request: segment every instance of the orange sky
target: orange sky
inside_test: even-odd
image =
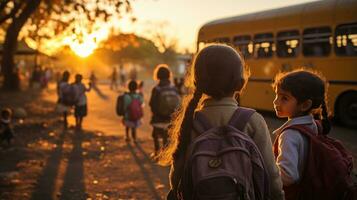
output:
[[[198,31],[201,26],[209,21],[221,18],[244,14],[254,12],[281,7],[313,1],[313,0],[261,0],[252,0],[248,1],[238,0],[168,0],[137,0],[132,2],[134,14],[139,20],[133,25],[121,21],[119,24],[123,31],[131,32],[132,31],[145,36],[150,36],[150,32],[148,30],[152,24],[159,22],[165,22],[168,24],[166,32],[172,37],[174,37],[179,40],[179,48],[182,50],[187,48],[192,51],[194,51]]]
[[[210,21],[221,18],[238,15],[270,9],[308,2],[313,0],[269,0],[252,0],[248,1],[236,0],[207,0],[203,1],[199,0],[132,0],[133,14],[138,20],[134,23],[129,22],[129,17],[118,20],[113,20],[110,24],[98,26],[98,29],[92,33],[84,35],[84,42],[80,43],[75,37],[57,38],[48,42],[42,47],[47,53],[52,54],[55,49],[64,44],[69,45],[76,54],[82,57],[90,55],[100,42],[106,39],[109,33],[110,28],[114,27],[124,32],[133,32],[139,35],[152,39],[152,35],[157,31],[156,25],[160,24],[164,24],[161,31],[168,35],[170,39],[177,39],[179,51],[189,50],[193,52],[195,48],[196,38],[199,28],[204,24]]]

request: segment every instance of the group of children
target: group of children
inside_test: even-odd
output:
[[[177,88],[170,83],[171,73],[167,65],[158,65],[154,72],[154,79],[158,82],[152,90],[149,104],[152,112],[151,124],[153,128],[152,137],[154,141],[154,151],[153,156],[162,164],[171,165],[169,178],[171,189],[166,199],[239,199],[234,192],[238,185],[245,199],[319,199],[321,193],[311,191],[317,188],[307,190],[314,194],[298,194],[306,190],[306,186],[300,184],[306,183],[307,163],[312,163],[311,149],[312,144],[310,137],[329,134],[330,124],[328,118],[326,95],[328,85],[322,75],[310,70],[301,69],[279,74],[275,77],[273,85],[276,96],[272,104],[278,118],[285,118],[289,120],[274,132],[277,136],[273,147],[269,130],[263,116],[251,109],[241,108],[237,102],[248,80],[250,72],[243,59],[235,49],[225,45],[211,45],[201,50],[197,55],[186,80],[191,94],[185,95],[181,102]],[[204,136],[209,133],[197,131],[205,126],[222,127],[232,123],[237,115],[248,115],[239,119],[246,122],[235,122],[243,125],[239,130],[250,137],[245,139],[245,144],[238,144],[242,139],[228,142],[233,146],[224,150],[224,144],[218,144],[220,148],[213,150],[219,139],[214,136]],[[241,173],[239,178],[223,171],[238,170],[230,159],[225,155],[237,150],[239,145],[247,145],[247,140],[251,141],[255,147],[250,147],[245,151],[251,151],[256,148],[260,157],[254,166],[249,167],[245,166],[239,169],[248,169],[252,172]],[[134,99],[138,99],[139,104],[143,104],[143,97],[136,92],[138,84],[134,81],[130,81],[128,87],[130,92],[126,95],[124,103],[126,112],[123,119],[126,130],[126,138],[129,139],[128,129],[132,128],[132,138],[136,140],[136,128],[140,123],[140,119],[130,121],[131,104]],[[326,192],[324,199],[340,199],[346,197],[336,187],[336,192]],[[195,152],[200,144],[204,144],[205,139],[214,141],[209,142],[211,151]],[[207,123],[199,127],[197,121],[198,115],[206,119]],[[223,135],[233,135],[227,132],[229,128],[213,129]],[[257,164],[267,174],[253,174],[258,173]],[[200,164],[209,158],[208,167]],[[224,178],[231,175],[233,182]],[[307,135],[300,129],[309,131]],[[229,183],[234,183],[235,187],[230,187]],[[163,139],[163,146],[158,142]],[[257,152],[250,152],[249,155],[253,155]],[[238,132],[234,128],[231,132]],[[249,179],[254,179],[253,184]],[[247,161],[245,157],[242,162]]]
[[[240,108],[237,96],[240,96],[249,78],[249,70],[240,54],[234,49],[225,45],[211,45],[201,50],[195,58],[191,72],[187,73],[186,79],[189,93],[181,101],[179,92],[170,80],[172,75],[167,65],[160,65],[155,68],[154,78],[157,82],[151,93],[149,104],[152,112],[151,124],[153,128],[152,136],[154,141],[154,156],[159,159],[159,163],[172,165],[169,177],[171,190],[168,195],[167,199],[210,199],[217,198],[221,195],[215,191],[223,188],[218,185],[233,183],[238,186],[233,188],[243,193],[242,199],[298,199],[302,195],[289,189],[294,185],[301,192],[304,187],[301,183],[306,171],[306,166],[311,160],[310,150],[312,144],[309,138],[299,130],[308,130],[314,135],[327,135],[331,129],[328,117],[326,96],[327,84],[323,76],[310,70],[301,69],[279,74],[275,77],[273,86],[276,96],[272,104],[279,118],[288,118],[287,122],[273,132],[277,137],[274,147],[271,141],[269,129],[263,117],[258,112],[252,111],[241,130],[254,142],[254,148],[240,150],[241,152],[250,151],[255,148],[259,149],[258,158],[253,162],[250,173],[254,172],[258,166],[266,171],[267,176],[263,176],[263,183],[269,186],[267,191],[248,190],[244,187],[244,180],[236,180],[233,176],[230,182],[223,178],[214,180],[213,185],[208,179],[198,181],[199,184],[192,184],[197,174],[206,172],[190,170],[186,173],[187,168],[194,166],[192,162],[196,157],[211,156],[208,162],[210,173],[214,173],[215,177],[223,171],[215,173],[215,169],[224,169],[229,161],[220,159],[226,152],[221,152],[211,155],[208,151],[201,155],[190,155],[194,150],[192,145],[204,139],[198,130],[196,120],[198,113],[206,119],[212,127],[222,127],[230,123]],[[67,115],[71,104],[75,106],[76,127],[81,128],[82,119],[87,113],[87,101],[85,93],[91,89],[82,83],[82,76],[77,73],[74,84],[69,84],[69,72],[65,71],[58,86],[59,104],[63,106],[64,125],[67,126]],[[142,106],[144,101],[142,92],[138,92],[138,84],[134,79],[128,82],[128,91],[123,96],[123,123],[126,128],[126,141],[130,140],[129,133],[131,129],[131,138],[136,141],[136,128],[140,125],[140,121],[143,116]],[[4,110],[1,114],[1,139],[9,140],[11,136],[8,125],[11,112]],[[215,129],[216,133],[220,131],[231,135],[238,130],[236,128]],[[229,193],[231,199],[241,199],[230,192],[228,186],[225,190],[225,195]],[[343,200],[344,194],[330,198]],[[67,96],[74,91],[73,103]],[[202,198],[201,190],[207,192]],[[214,141],[220,139],[211,136]],[[253,176],[247,172],[244,176]],[[319,199],[318,195],[311,199]],[[161,146],[159,140],[164,140]],[[74,86],[72,91],[69,86]],[[233,147],[230,151],[236,151]],[[256,187],[255,183],[250,187]],[[293,128],[297,126],[301,129]]]
[[[150,122],[153,127],[152,137],[154,142],[154,151],[151,156],[154,157],[158,154],[161,148],[166,146],[168,142],[168,132],[167,132],[170,122],[171,116],[180,103],[180,95],[175,85],[172,84],[170,80],[171,76],[171,72],[168,66],[164,64],[160,64],[155,69],[153,78],[157,81],[157,85],[152,90],[149,103],[152,113],[152,117]],[[123,123],[126,128],[126,141],[130,141],[129,131],[131,130],[131,138],[136,142],[136,129],[141,123],[141,119],[143,115],[142,107],[143,103],[143,83],[142,81],[138,83],[135,79],[128,82],[128,92],[126,92],[122,95],[118,97],[117,108],[123,106],[122,107],[123,112],[117,111],[118,115],[123,115]],[[160,144],[160,140],[162,140],[162,144]]]
[[[279,118],[288,118],[287,122],[273,133],[278,135],[272,152],[273,147],[268,127],[263,117],[258,113],[253,111],[242,128],[243,132],[254,142],[261,156],[262,164],[267,176],[262,178],[264,185],[270,185],[268,191],[259,191],[260,187],[246,191],[244,185],[248,183],[248,187],[256,187],[257,182],[251,183],[244,180],[238,180],[233,176],[230,181],[224,178],[232,174],[222,175],[225,170],[238,170],[229,168],[231,160],[224,160],[224,155],[238,150],[234,148],[224,151],[220,148],[213,150],[216,143],[212,140],[218,141],[219,137],[210,135],[208,136],[200,135],[196,123],[196,115],[200,114],[207,120],[212,127],[223,127],[231,122],[239,106],[236,100],[243,90],[248,80],[249,70],[240,54],[234,49],[225,45],[211,45],[201,50],[195,58],[192,69],[187,78],[190,94],[185,96],[179,108],[172,117],[162,118],[164,122],[171,122],[168,132],[170,137],[167,146],[159,155],[159,163],[172,165],[169,176],[171,189],[166,199],[240,199],[234,192],[229,191],[229,187],[219,187],[229,183],[235,183],[234,191],[238,187],[243,194],[242,199],[302,199],[321,199],[313,192],[316,188],[308,190],[314,194],[301,194],[306,187],[301,185],[304,174],[307,164],[312,157],[309,153],[311,148],[310,138],[301,132],[299,128],[306,129],[313,135],[327,135],[331,129],[328,118],[326,97],[327,89],[327,84],[323,76],[310,70],[301,69],[290,72],[278,74],[275,78],[273,85],[276,97],[272,103]],[[343,199],[347,195],[336,189],[327,192],[323,199]],[[212,150],[190,155],[206,139],[211,139],[211,146],[207,148]],[[258,164],[252,164],[251,173],[246,172],[245,176],[260,176],[253,173]],[[225,128],[212,130],[218,132],[237,131],[236,129]],[[153,123],[158,122],[155,114],[156,108],[150,103],[153,113]],[[164,79],[160,79],[158,86],[169,83],[167,75]],[[154,125],[153,137],[159,133],[156,126]],[[208,167],[201,165],[208,158]],[[205,173],[212,173],[203,180],[203,179]],[[220,175],[222,179],[211,179]],[[296,186],[293,193],[290,186]],[[156,90],[154,87],[152,95],[154,96]],[[218,190],[225,191],[223,195]],[[324,171],[323,165],[319,170]],[[334,196],[329,194],[335,193],[339,193]],[[231,198],[224,198],[225,194]],[[237,141],[242,141],[239,137]],[[205,194],[200,194],[203,190]],[[193,169],[196,165],[197,169]]]
[[[80,130],[82,127],[83,118],[87,115],[87,101],[86,92],[90,92],[92,85],[90,82],[88,87],[82,83],[83,76],[80,74],[76,74],[74,83],[69,83],[70,74],[68,71],[64,71],[62,77],[57,86],[58,100],[57,108],[58,112],[63,113],[64,128],[68,127],[67,115],[69,114],[73,106],[74,108],[74,113],[76,125],[76,129]]]

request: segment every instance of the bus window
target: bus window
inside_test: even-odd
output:
[[[230,44],[230,39],[226,37],[221,37],[223,38],[216,38],[212,40],[214,41],[210,41],[216,43]]]
[[[267,58],[272,57],[273,53],[274,38],[272,33],[265,33],[261,34],[256,34],[254,37],[254,54],[256,58]]]
[[[340,56],[357,56],[357,23],[354,24],[342,25],[336,27],[335,35],[335,39],[336,43],[335,48],[336,54]]]
[[[243,58],[248,58],[252,56],[253,52],[253,43],[251,39],[251,36],[247,35],[242,35],[244,36],[235,36],[233,39],[233,45],[238,48],[238,49],[242,54],[245,57]]]
[[[327,27],[320,27],[316,28],[309,28],[304,30],[303,35],[303,52],[304,56],[327,56],[330,54],[332,41],[331,38],[331,28]]]
[[[295,30],[291,31],[277,32],[277,55],[280,57],[295,57],[298,55],[299,51],[299,32],[298,30]]]

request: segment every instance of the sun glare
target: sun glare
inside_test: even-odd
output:
[[[109,33],[108,28],[102,28],[90,34],[84,34],[82,39],[80,42],[75,35],[71,35],[73,36],[65,39],[65,43],[68,44],[72,51],[77,55],[83,58],[87,57],[93,53],[96,48],[98,48],[99,43],[107,38]]]
[[[74,53],[83,58],[87,57],[92,54],[95,49],[97,48],[97,44],[93,41],[85,41],[82,43],[74,43],[70,44],[70,47]]]

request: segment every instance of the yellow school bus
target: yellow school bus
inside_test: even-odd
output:
[[[274,76],[281,71],[288,71],[295,68],[304,67],[320,71],[329,81],[328,103],[331,113],[343,123],[350,126],[357,126],[357,0],[325,0],[297,5],[227,18],[216,20],[203,25],[199,30],[197,44],[197,51],[209,43],[226,43],[240,50],[251,70],[251,76],[246,89],[240,101],[241,105],[263,110],[273,110],[272,103],[275,95],[271,85]]]

